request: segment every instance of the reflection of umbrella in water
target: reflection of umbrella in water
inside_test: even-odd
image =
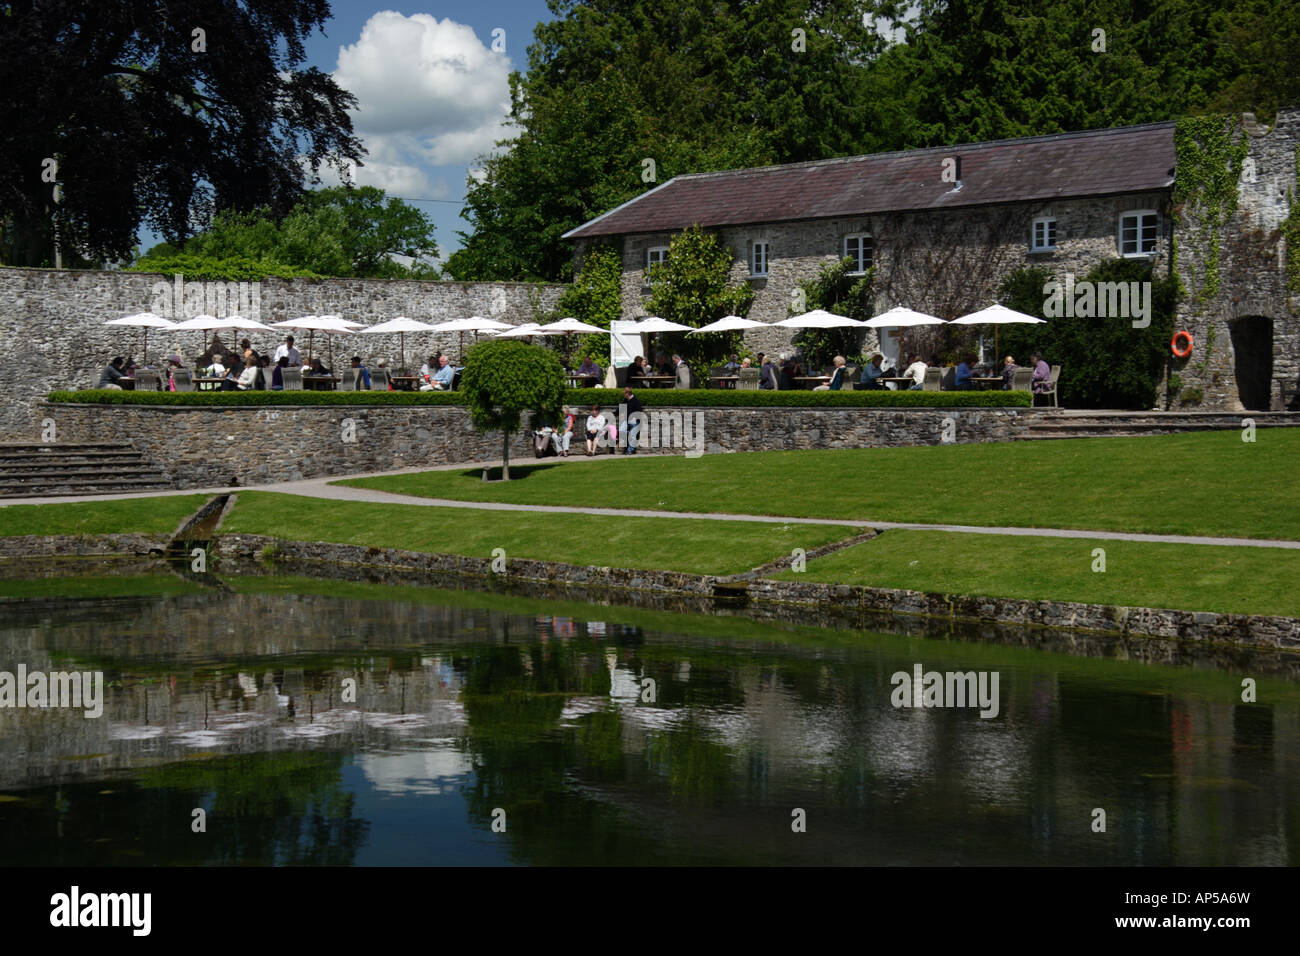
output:
[[[995,304],[987,308],[965,315],[953,320],[953,324],[965,325],[992,324],[995,330],[995,362],[997,357],[998,347],[998,325],[1003,324],[1044,324],[1046,320],[1013,310],[999,304]]]
[[[438,324],[433,327],[437,332],[458,332],[458,352],[459,360],[462,365],[464,360],[463,343],[463,334],[467,331],[478,332],[501,332],[512,329],[507,323],[479,316],[472,316],[465,318],[452,320]]]
[[[432,331],[435,326],[416,320],[401,316],[374,326],[366,327],[359,330],[361,334],[399,334],[401,354],[401,369],[405,370],[404,345],[404,334],[409,331],[414,332]]]
[[[164,318],[150,312],[146,312],[121,318],[109,320],[104,324],[121,326],[140,327],[144,329],[144,340],[142,361],[147,367],[147,346],[149,329],[153,328],[174,329],[175,324]]]
[[[563,334],[565,338],[565,366],[568,367],[570,346],[569,337],[574,334],[589,333],[608,334],[609,330],[585,323],[573,317],[567,317],[556,322],[540,326],[536,334]]]

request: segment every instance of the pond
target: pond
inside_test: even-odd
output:
[[[253,865],[822,864],[865,865],[1294,865],[1299,862],[1300,688],[1287,674],[1179,666],[918,635],[824,629],[752,620],[740,614],[683,614],[479,593],[268,577],[231,578],[220,590],[162,576],[58,582],[53,597],[11,588],[0,624],[0,672],[103,672],[102,715],[75,708],[0,706],[0,865]],[[1255,678],[1256,702],[1243,702],[1242,677]]]

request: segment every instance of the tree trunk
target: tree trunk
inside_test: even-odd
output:
[[[508,452],[510,432],[503,430],[503,461],[502,480],[509,480]]]

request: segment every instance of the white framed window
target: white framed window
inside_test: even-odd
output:
[[[1121,213],[1119,217],[1118,233],[1117,237],[1120,255],[1126,257],[1150,255],[1155,251],[1158,237],[1158,214],[1153,210],[1136,210]]]
[[[752,244],[751,261],[751,277],[767,276],[770,250],[768,241],[756,241]]]
[[[1053,251],[1056,246],[1056,219],[1052,217],[1037,217],[1032,220],[1030,250],[1032,252],[1040,252]]]
[[[850,235],[845,238],[844,245],[844,256],[852,260],[851,274],[862,274],[871,269],[873,262],[873,238],[868,235]]]
[[[669,251],[669,246],[656,246],[647,248],[646,259],[646,265],[647,271],[651,266],[663,263],[667,259]]]

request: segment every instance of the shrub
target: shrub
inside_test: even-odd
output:
[[[501,431],[503,436],[503,480],[509,480],[508,457],[510,434],[520,429],[523,412],[532,412],[535,418],[547,420],[553,425],[559,421],[564,391],[564,371],[554,352],[518,341],[497,340],[478,343],[469,350],[461,382],[461,388],[475,428],[480,431]]]

